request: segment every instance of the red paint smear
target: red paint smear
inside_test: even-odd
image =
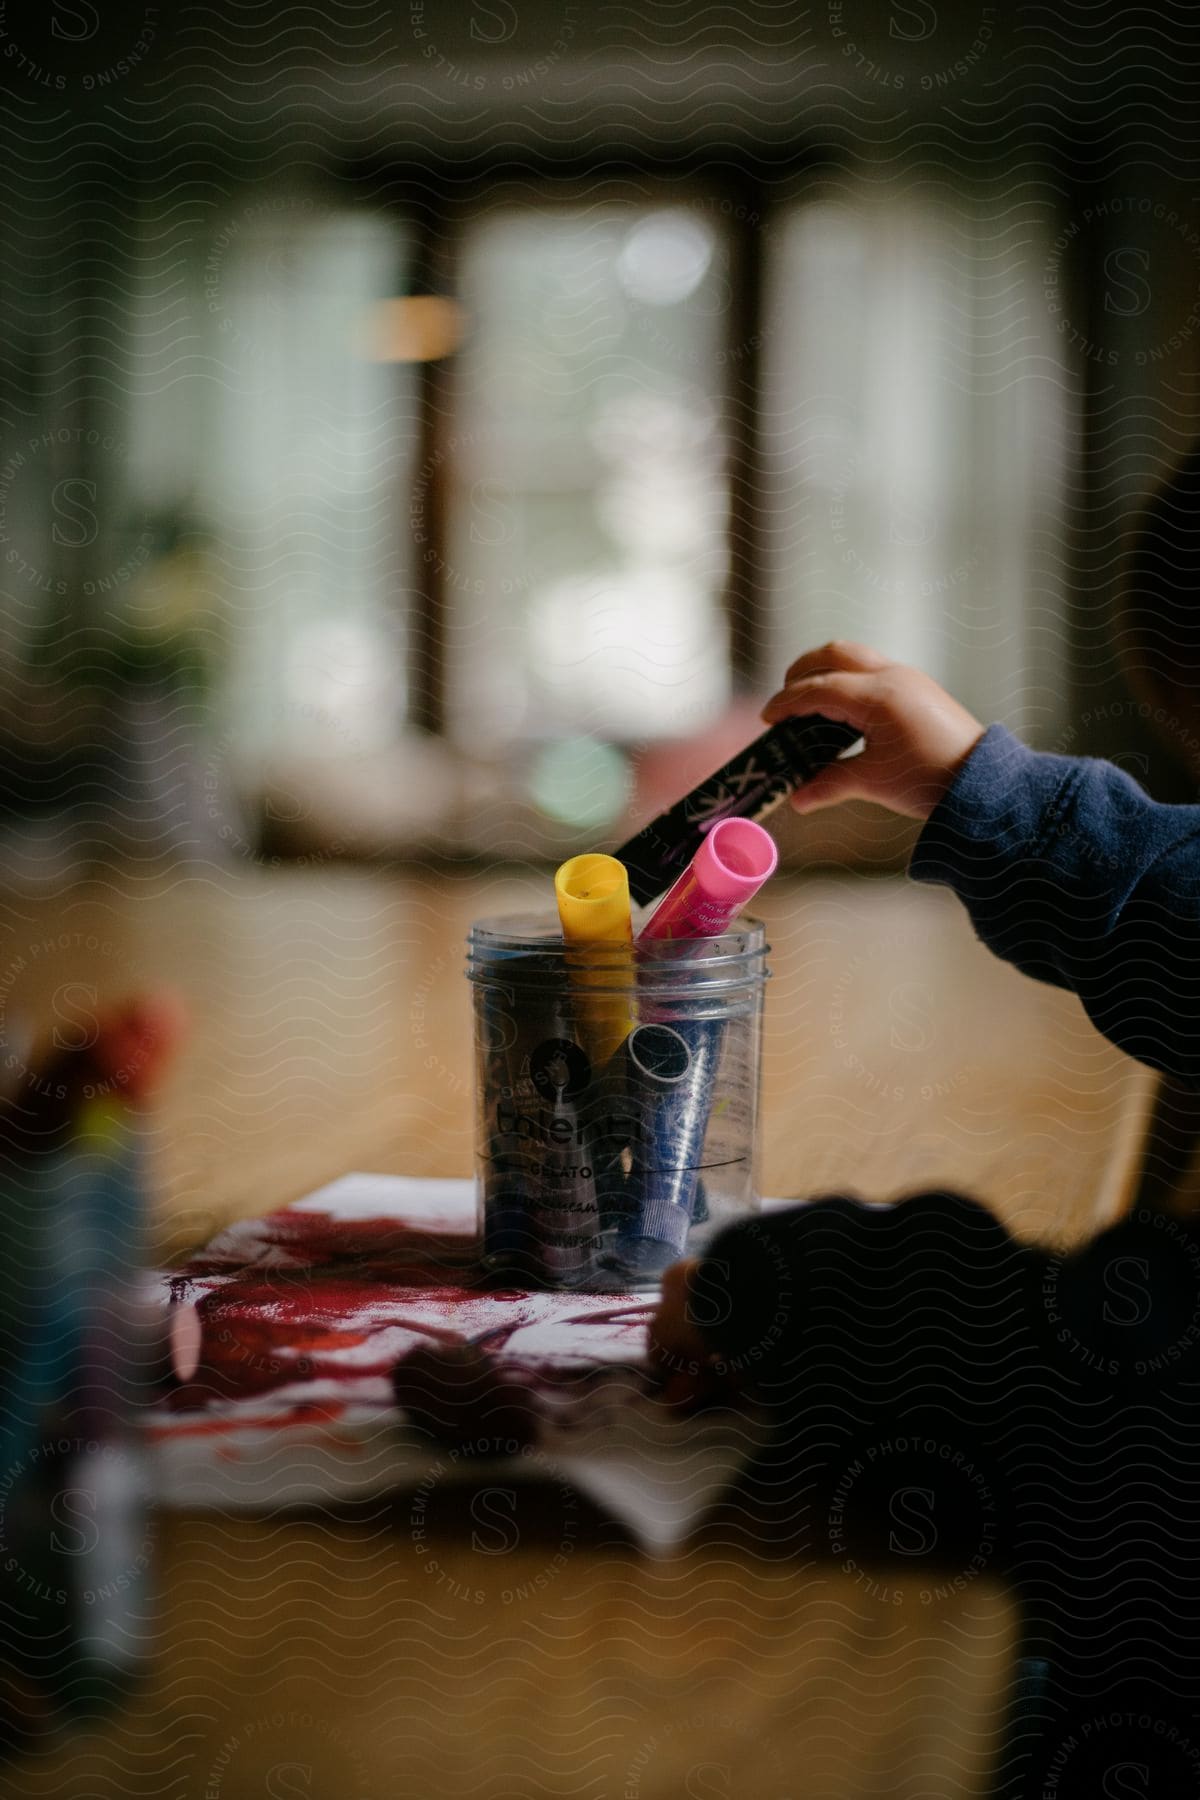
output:
[[[640,1349],[645,1322],[623,1297],[533,1293],[511,1288],[490,1290],[455,1261],[437,1266],[442,1240],[434,1238],[432,1256],[422,1254],[422,1236],[400,1219],[341,1219],[326,1213],[287,1211],[230,1227],[207,1250],[171,1277],[172,1292],[182,1293],[216,1275],[222,1279],[197,1299],[204,1333],[202,1362],[193,1380],[177,1389],[168,1402],[173,1412],[194,1414],[215,1402],[250,1400],[297,1381],[320,1380],[345,1386],[388,1374],[400,1357],[417,1344],[486,1339],[490,1353],[503,1358],[505,1343],[525,1325],[550,1324],[558,1334],[537,1359],[511,1359],[530,1389],[579,1388],[581,1350],[589,1322],[604,1323],[606,1312],[621,1315],[612,1322],[630,1335],[631,1360]],[[333,1420],[344,1409],[337,1403],[292,1404],[269,1416],[240,1419],[230,1414],[173,1428],[188,1435]]]
[[[197,1305],[203,1328],[202,1361],[195,1378],[175,1391],[171,1404],[185,1411],[214,1399],[248,1398],[302,1378],[346,1380],[387,1373],[402,1353],[393,1336],[399,1330],[410,1332],[414,1341],[457,1342],[494,1322],[494,1312],[482,1313],[480,1292],[449,1283],[408,1288],[358,1274],[353,1278],[311,1270],[300,1283],[256,1272],[238,1277],[202,1297]],[[368,1346],[373,1337],[381,1337],[376,1355],[357,1356],[348,1364],[347,1352]],[[432,1316],[420,1317],[422,1307]],[[451,1321],[462,1318],[461,1329]]]

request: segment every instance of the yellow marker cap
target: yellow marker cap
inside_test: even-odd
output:
[[[632,939],[631,906],[627,868],[617,858],[599,853],[588,853],[573,857],[560,866],[555,875],[556,900],[564,938],[570,944],[629,943]]]

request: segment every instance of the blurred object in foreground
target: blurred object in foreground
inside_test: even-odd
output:
[[[0,1286],[5,1331],[0,1339],[0,1586],[7,1621],[0,1643],[0,1756],[40,1741],[72,1723],[93,1720],[135,1679],[151,1650],[153,1526],[146,1510],[143,1460],[131,1424],[135,1408],[170,1378],[168,1344],[176,1322],[159,1310],[148,1315],[137,1279],[143,1246],[143,1199],[134,1104],[146,1095],[170,1057],[183,1028],[177,1002],[162,996],[91,1021],[82,1043],[21,1068],[19,1084],[0,1110],[0,1198],[7,1246]],[[184,1368],[196,1351],[187,1331],[177,1336]]]

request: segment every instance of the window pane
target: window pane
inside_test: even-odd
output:
[[[444,577],[452,626],[449,643],[449,728],[467,744],[593,733],[630,741],[695,729],[721,711],[729,688],[727,632],[720,598],[727,571],[727,444],[720,368],[730,291],[726,237],[712,207],[611,205],[497,210],[476,221],[463,246],[462,295],[471,324],[457,379],[454,423],[445,443],[451,502]]]
[[[135,390],[131,436],[137,480],[157,516],[178,520],[199,544],[198,601],[202,621],[222,644],[225,686],[219,708],[242,763],[278,750],[349,756],[394,739],[405,708],[405,604],[410,546],[397,506],[418,442],[414,370],[373,361],[369,354],[371,309],[403,280],[406,243],[402,229],[382,214],[327,205],[302,194],[258,197],[209,221],[182,246],[151,232],[146,242],[141,327],[148,363],[160,366],[165,314],[180,318],[178,351],[165,379],[145,379]],[[168,258],[182,249],[186,276],[169,280]]]
[[[1034,732],[1051,732],[1059,716],[1064,618],[1061,471],[1065,461],[1064,369],[1041,299],[1047,212],[1009,198],[986,208],[897,200],[815,202],[793,209],[771,241],[763,419],[771,605],[768,629],[773,673],[804,649],[836,636],[863,640],[933,673],[982,714]]]

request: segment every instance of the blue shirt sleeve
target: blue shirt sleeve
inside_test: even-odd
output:
[[[1109,763],[1031,752],[1001,726],[992,726],[967,760],[922,831],[908,871],[916,880],[949,886],[966,905],[978,936],[990,949],[1029,975],[1075,991],[1098,1028],[1129,1054],[1200,1088],[1200,806],[1169,806],[1152,801],[1133,780]]]

